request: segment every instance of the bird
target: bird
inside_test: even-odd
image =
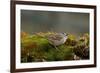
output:
[[[57,50],[58,48],[56,47],[65,43],[68,37],[68,34],[64,33],[57,33],[55,34],[50,34],[47,38],[51,45],[53,45]]]

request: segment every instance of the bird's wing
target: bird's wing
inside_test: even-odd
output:
[[[55,35],[55,40],[56,40],[60,41],[63,37],[60,35]]]
[[[61,35],[55,34],[56,35],[52,35],[48,36],[49,41],[50,40],[54,40],[59,41],[63,38]]]

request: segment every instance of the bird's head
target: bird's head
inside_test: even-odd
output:
[[[67,36],[69,35],[65,33],[61,33],[65,36]]]

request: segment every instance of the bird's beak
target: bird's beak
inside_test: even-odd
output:
[[[66,34],[67,37],[69,34]]]

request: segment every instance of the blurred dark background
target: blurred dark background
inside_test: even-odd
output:
[[[56,32],[65,32],[73,34],[78,35],[85,33],[89,33],[89,13],[82,13],[68,12],[48,11],[44,11],[28,10],[21,10],[21,31],[23,31],[31,34],[35,32],[49,32],[47,31]]]

